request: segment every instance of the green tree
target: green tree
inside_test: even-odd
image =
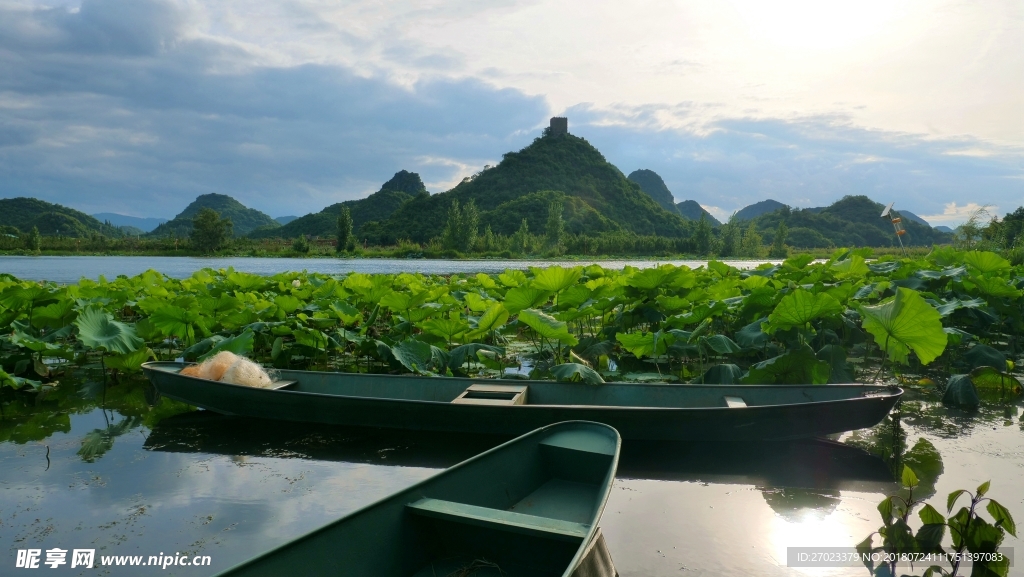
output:
[[[302,234],[294,240],[292,247],[295,252],[303,253],[304,254],[310,252],[310,244],[306,236],[307,235]]]
[[[740,232],[738,224],[735,219],[735,213],[727,223],[720,228],[721,242],[721,248],[718,254],[722,257],[736,257],[740,250]]]
[[[340,211],[337,221],[337,239],[336,252],[341,252],[345,251],[352,236],[353,227],[353,223],[350,211],[348,207],[343,206]]]
[[[521,222],[521,226],[513,236],[512,241],[512,250],[520,254],[525,254],[529,252],[531,247],[532,242],[527,219],[523,218]]]
[[[445,249],[466,252],[472,250],[475,244],[478,233],[479,219],[479,213],[472,199],[464,206],[460,206],[459,200],[455,199],[449,208],[445,228],[442,234],[442,243]]]
[[[712,226],[703,213],[697,224],[693,237],[693,241],[695,249],[698,255],[703,256],[710,256],[713,246],[713,233]]]
[[[202,208],[193,219],[191,238],[192,245],[202,253],[212,253],[221,248],[226,246],[232,235],[233,229],[232,221],[228,218],[221,218],[218,212],[209,208]]]
[[[26,248],[33,252],[40,252],[41,246],[41,236],[37,227],[33,226],[31,230],[25,239],[25,244]]]
[[[553,200],[549,205],[545,234],[545,243],[547,248],[558,251],[561,248],[564,236],[563,203],[559,200]]]
[[[784,220],[780,220],[779,224],[776,230],[775,235],[769,254],[770,258],[788,258],[788,248],[785,243],[788,233],[788,229]]]
[[[497,239],[492,230],[490,225],[487,225],[484,233],[482,237],[482,250],[485,252],[490,252],[497,249]]]
[[[757,229],[756,222],[752,219],[742,237],[740,249],[740,255],[746,258],[761,258],[764,254],[763,239]]]

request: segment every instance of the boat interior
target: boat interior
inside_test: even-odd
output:
[[[428,577],[453,575],[534,577],[566,575],[606,500],[615,472],[618,437],[611,427],[581,421],[558,424],[484,453],[439,475],[313,532],[230,571],[226,575],[343,575],[373,577]]]

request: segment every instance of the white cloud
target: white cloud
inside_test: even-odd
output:
[[[979,214],[984,222],[998,214],[999,207],[990,205],[981,205],[972,202],[961,206],[955,202],[951,202],[946,204],[942,214],[924,215],[920,217],[935,226],[941,224],[954,227],[959,225],[966,221],[978,211],[984,211]]]

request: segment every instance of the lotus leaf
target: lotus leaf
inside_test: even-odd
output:
[[[97,349],[102,349],[112,353],[128,354],[144,346],[144,341],[136,335],[134,328],[126,324],[114,320],[111,314],[101,309],[95,308],[88,308],[80,312],[74,323],[78,328],[78,338],[85,346]]]
[[[582,276],[582,267],[576,267],[567,269],[557,266],[554,266],[543,269],[531,269],[534,273],[534,277],[531,283],[532,287],[551,293],[557,293],[575,284]]]
[[[802,327],[808,322],[821,318],[839,315],[844,311],[844,307],[833,297],[824,293],[815,294],[803,289],[798,289],[782,298],[769,317],[764,329],[766,333],[772,334],[779,330],[785,330]]]
[[[902,363],[907,364],[910,350],[915,352],[922,364],[929,364],[944,351],[947,341],[938,311],[930,305],[914,290],[903,288],[898,288],[895,296],[876,306],[863,306],[859,309],[863,319],[863,328],[874,336],[879,346],[884,347],[891,358]]]
[[[577,363],[564,363],[552,367],[551,372],[558,381],[581,381],[585,383],[594,385],[601,384],[605,382],[601,375],[588,366]]]
[[[808,345],[802,345],[796,349],[754,365],[750,369],[748,374],[740,381],[745,384],[824,384],[828,382],[831,369],[829,363],[817,359],[813,350]]]
[[[562,342],[571,346],[577,344],[578,340],[572,335],[568,331],[566,323],[558,321],[549,315],[535,309],[524,309],[519,314],[519,321],[536,331],[539,335],[549,340]]]

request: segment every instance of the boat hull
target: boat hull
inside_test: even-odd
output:
[[[490,380],[486,383],[530,384],[530,395],[542,403],[507,406],[460,404],[445,400],[476,381],[469,379],[400,377],[377,375],[348,376],[342,373],[282,371],[281,378],[301,382],[305,390],[264,390],[177,375],[178,363],[146,363],[144,370],[161,395],[222,414],[292,421],[398,429],[517,435],[554,423],[571,420],[601,422],[616,428],[624,439],[703,441],[782,440],[821,436],[874,426],[886,416],[901,396],[902,390],[860,385],[768,386],[609,384],[593,386],[575,383]],[[762,399],[758,404],[744,407],[714,406],[665,406],[691,397],[706,404],[731,395]],[[545,404],[545,398],[571,401],[563,404]],[[334,393],[331,388],[352,389],[345,394]],[[579,395],[579,404],[572,404],[573,390]],[[769,398],[779,398],[783,402],[764,404]],[[360,381],[354,384],[344,384],[346,378]]]

